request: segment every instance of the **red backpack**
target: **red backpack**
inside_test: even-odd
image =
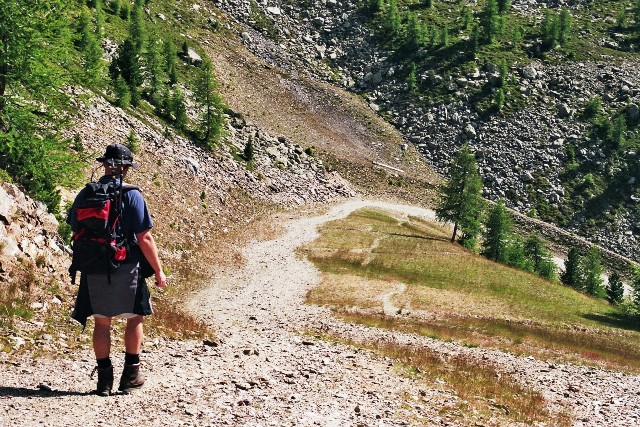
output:
[[[123,233],[121,220],[124,194],[128,191],[139,188],[135,186],[112,183],[91,182],[81,191],[75,201],[72,214],[77,228],[72,237],[72,262],[69,270],[73,284],[78,271],[88,274],[107,274],[110,281],[110,275],[124,262],[129,260],[131,253],[130,246],[132,242]]]

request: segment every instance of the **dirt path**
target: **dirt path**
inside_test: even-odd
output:
[[[14,364],[5,364],[0,375],[0,426],[169,426],[182,425],[205,426],[312,426],[460,425],[472,420],[438,414],[442,407],[456,407],[457,397],[445,391],[431,389],[397,372],[389,361],[352,348],[304,335],[304,331],[331,331],[355,341],[366,339],[381,339],[434,349],[444,354],[462,354],[478,360],[492,361],[500,370],[541,391],[554,405],[567,408],[576,414],[576,426],[624,426],[640,424],[640,378],[590,368],[554,364],[492,351],[341,323],[332,318],[327,310],[302,304],[306,291],[319,282],[318,273],[310,263],[295,257],[295,248],[317,238],[316,228],[325,222],[344,217],[358,208],[372,206],[432,218],[434,213],[427,210],[378,202],[351,200],[334,207],[322,216],[292,220],[281,215],[285,232],[275,240],[250,244],[244,251],[247,262],[241,269],[220,272],[209,288],[192,298],[191,306],[217,330],[220,341],[217,347],[188,342],[146,344],[147,353],[143,354],[148,381],[143,389],[131,395],[101,398],[87,394],[95,383],[87,377],[94,364],[91,353],[70,354],[68,359],[53,361],[28,359]],[[115,358],[116,370],[120,370],[122,361]]]

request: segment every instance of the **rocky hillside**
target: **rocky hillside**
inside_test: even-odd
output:
[[[453,153],[466,141],[475,150],[484,180],[486,197],[493,200],[505,198],[510,206],[523,213],[536,213],[621,254],[638,259],[639,225],[637,221],[638,205],[635,164],[636,152],[631,147],[619,155],[624,159],[614,164],[606,158],[611,156],[603,146],[603,137],[595,134],[593,122],[580,118],[586,103],[597,95],[602,97],[602,106],[610,121],[621,113],[629,124],[637,123],[640,83],[636,73],[637,61],[632,53],[624,55],[620,51],[631,49],[628,35],[613,33],[598,42],[602,52],[580,61],[563,60],[525,59],[511,64],[508,70],[510,107],[497,115],[472,100],[480,88],[496,89],[500,78],[498,64],[477,61],[463,70],[454,68],[445,73],[434,65],[419,70],[418,85],[436,88],[442,96],[412,96],[407,92],[406,65],[393,50],[385,49],[369,16],[363,13],[363,2],[333,0],[318,2],[290,2],[276,7],[267,2],[259,3],[241,0],[217,0],[215,4],[245,26],[241,31],[245,45],[267,62],[286,69],[307,70],[314,76],[345,88],[364,97],[372,110],[391,122],[402,134],[406,142],[416,146],[428,163],[444,174]],[[521,17],[540,16],[545,5],[539,2],[514,2],[513,9]],[[591,13],[586,4],[577,2],[560,6],[572,8],[574,15]],[[606,190],[581,191],[590,184],[591,172]],[[604,11],[599,15],[594,13],[594,22],[612,23],[613,18]],[[588,34],[587,30],[576,30],[577,38]],[[536,47],[525,43],[525,47],[534,52]],[[425,50],[418,53],[428,57],[429,51]],[[575,173],[571,164],[581,166]]]

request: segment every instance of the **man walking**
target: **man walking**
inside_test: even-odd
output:
[[[144,277],[154,274],[157,287],[166,287],[166,278],[163,272],[156,245],[151,232],[153,225],[145,200],[137,187],[126,185],[124,180],[130,168],[137,169],[130,150],[122,144],[112,144],[107,147],[103,156],[96,159],[104,168],[104,174],[95,185],[89,184],[77,196],[67,218],[74,233],[74,255],[71,270],[81,272],[80,284],[72,317],[85,326],[88,316],[94,316],[93,347],[97,363],[98,379],[96,393],[105,397],[112,393],[114,372],[110,357],[111,343],[111,323],[114,316],[127,319],[124,339],[125,343],[125,363],[118,389],[125,393],[144,384],[144,378],[140,371],[140,353],[143,335],[143,316],[152,314],[149,291]],[[85,225],[92,212],[97,216],[102,212],[107,238],[86,238],[93,232]],[[92,251],[84,248],[100,247],[96,254],[105,254],[105,244],[109,252],[100,263],[100,268],[86,267],[93,262],[86,259]],[[88,207],[87,199],[95,201],[99,192],[108,200],[101,208]]]

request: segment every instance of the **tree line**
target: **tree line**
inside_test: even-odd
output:
[[[506,208],[504,200],[500,200],[489,208],[482,195],[483,186],[475,158],[468,146],[464,145],[453,158],[449,170],[449,179],[439,186],[441,197],[435,213],[439,220],[451,222],[454,226],[450,242],[457,241],[466,248],[474,252],[479,251],[483,256],[498,262],[531,272],[549,280],[558,280],[557,268],[552,255],[542,238],[535,234],[522,237],[513,232],[513,220],[511,212]],[[640,313],[640,268],[635,268],[631,282],[627,284],[631,291],[628,298],[625,297],[625,284],[621,276],[615,272],[610,275],[606,286],[603,277],[604,269],[601,252],[592,245],[585,253],[574,247],[569,250],[564,268],[559,277],[561,283],[597,298],[605,298],[611,303],[619,306],[629,313],[634,314]]]

